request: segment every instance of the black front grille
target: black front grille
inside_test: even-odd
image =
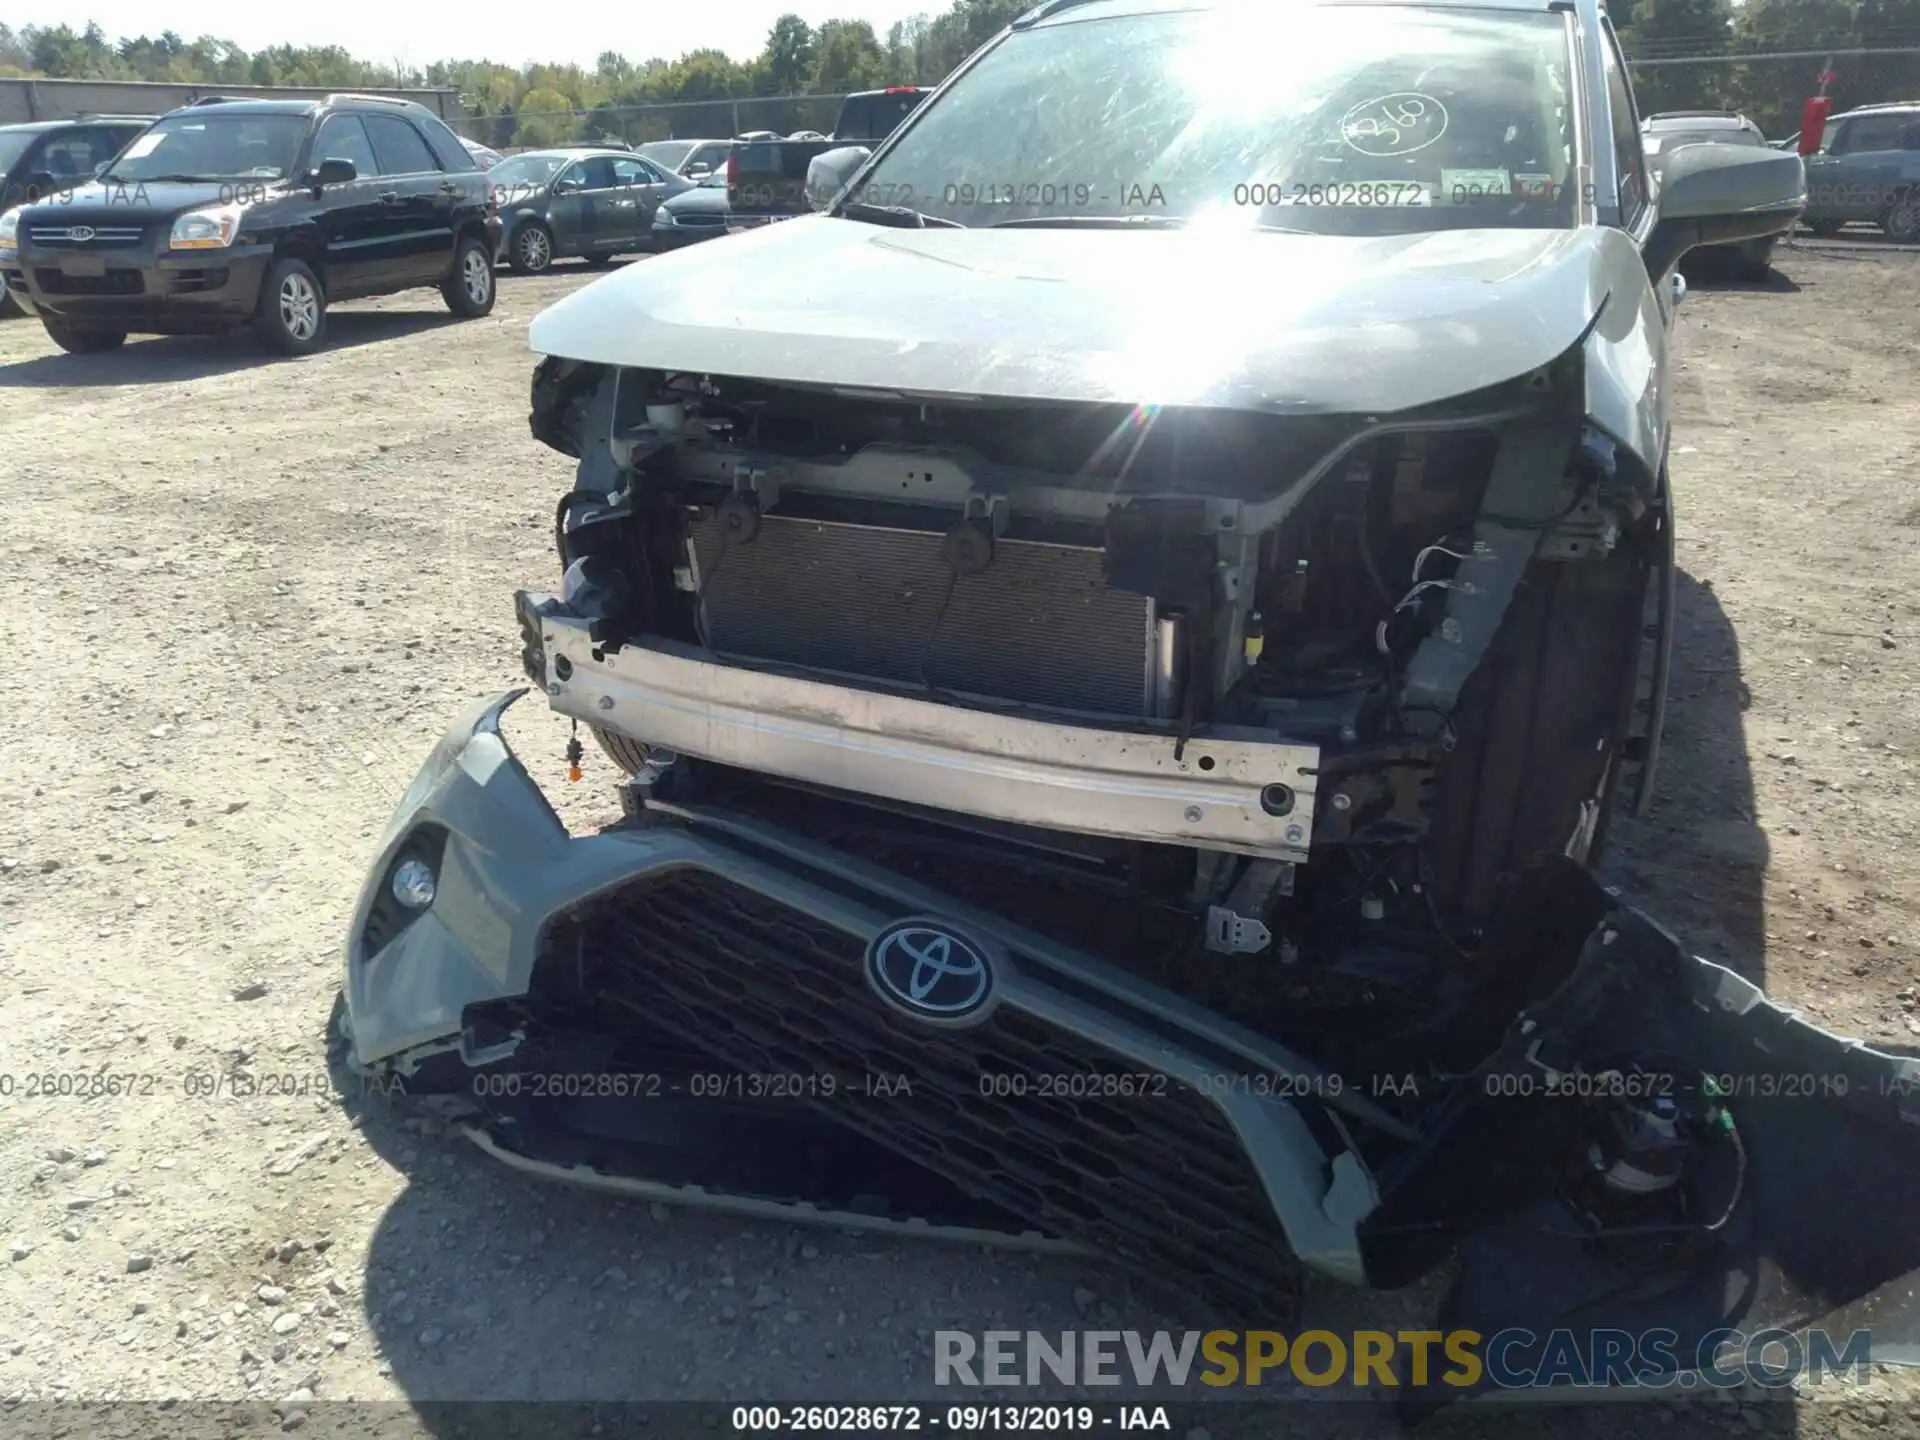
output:
[[[146,235],[144,227],[136,225],[106,225],[91,226],[77,223],[73,225],[34,226],[28,229],[28,236],[34,245],[51,248],[94,249],[107,246],[121,248],[140,244]]]
[[[1284,1323],[1295,1307],[1298,1267],[1243,1147],[1217,1106],[1194,1090],[1158,1076],[1146,1095],[1090,1093],[1072,1077],[1138,1076],[1149,1068],[1004,1006],[978,1026],[957,1030],[918,1026],[884,1006],[866,985],[860,940],[708,872],[684,870],[633,888],[549,929],[542,956],[572,967],[584,949],[608,1014],[626,1008],[737,1072],[832,1075],[841,1083],[836,1098],[815,1102],[837,1120],[1051,1234],[1091,1242],[1103,1253],[1187,1287],[1244,1322]],[[910,1094],[860,1094],[867,1075],[905,1076]],[[997,1076],[1026,1086],[1026,1094],[998,1094]]]
[[[144,293],[141,272],[136,269],[116,268],[106,270],[103,275],[89,276],[69,274],[57,269],[41,268],[36,270],[36,279],[43,293],[52,295],[89,296],[119,296],[140,295]]]
[[[229,272],[224,266],[201,269],[191,269],[174,272],[171,281],[173,293],[179,294],[200,293],[218,290],[227,284]]]

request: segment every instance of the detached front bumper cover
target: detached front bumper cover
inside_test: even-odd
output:
[[[1508,920],[1519,944],[1571,935],[1580,954],[1557,989],[1521,1010],[1503,1054],[1519,1054],[1534,1031],[1601,1029],[1606,1043],[1679,1054],[1695,1073],[1715,1077],[1740,1125],[1747,1168],[1736,1217],[1717,1237],[1712,1257],[1663,1286],[1622,1282],[1632,1257],[1616,1246],[1602,1254],[1527,1209],[1533,1198],[1509,1176],[1534,1170],[1559,1121],[1552,1100],[1490,1108],[1449,1102],[1414,1130],[1359,1095],[1301,1101],[1227,1093],[1210,1097],[1265,1192],[1278,1236],[1305,1267],[1350,1283],[1400,1284],[1439,1258],[1404,1239],[1428,1231],[1464,1255],[1445,1323],[1493,1334],[1510,1326],[1707,1330],[1785,1324],[1871,1329],[1874,1360],[1920,1363],[1920,1227],[1912,1219],[1920,1182],[1920,1060],[1824,1033],[1728,969],[1686,955],[1673,936],[1564,860],[1516,897]],[[500,735],[499,718],[518,690],[470,706],[439,742],[391,817],[357,906],[347,950],[344,1029],[355,1069],[409,1075],[435,1064],[463,1073],[505,1061],[527,1037],[475,1027],[474,1014],[528,993],[548,926],[639,879],[697,870],[861,944],[901,915],[941,915],[995,949],[1003,1008],[1184,1085],[1224,1069],[1312,1078],[1320,1067],[1220,1014],[892,873],[754,825],[718,818],[572,837]],[[619,1191],[843,1224],[844,1216],[675,1180],[662,1186],[579,1158],[540,1156],[527,1131],[479,1126],[474,1138],[520,1167]],[[425,835],[441,837],[433,903],[386,932],[378,918],[393,868]],[[1390,1174],[1377,1174],[1344,1137],[1371,1131],[1400,1149]],[[1077,1236],[1021,1234],[1019,1225],[987,1227],[1023,1243],[1073,1246]],[[968,1227],[905,1223],[911,1232],[981,1237]],[[717,1155],[730,1142],[707,1123],[702,1141]]]

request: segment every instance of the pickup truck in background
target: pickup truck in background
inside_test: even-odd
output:
[[[728,229],[744,229],[810,212],[815,207],[809,195],[808,172],[816,158],[832,150],[857,146],[873,147],[886,138],[931,92],[931,87],[892,86],[885,89],[851,94],[843,103],[832,138],[744,139],[734,142],[727,161]]]

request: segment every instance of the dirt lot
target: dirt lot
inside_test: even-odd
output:
[[[551,580],[550,510],[570,467],[527,435],[525,323],[587,274],[508,282],[490,320],[456,328],[430,293],[339,312],[331,350],[301,363],[268,363],[245,343],[146,340],[102,358],[60,356],[32,321],[0,325],[0,1023],[0,1317],[0,1430],[55,1398],[325,1400],[932,1397],[930,1330],[1186,1325],[1115,1274],[1073,1263],[763,1227],[542,1188],[502,1172],[457,1143],[331,1096],[320,1050],[348,914],[376,829],[459,704],[519,680],[510,591]],[[1870,246],[1787,249],[1771,286],[1696,290],[1682,309],[1675,478],[1685,579],[1665,786],[1651,817],[1617,832],[1616,878],[1701,951],[1749,970],[1828,1027],[1882,1041],[1920,1035],[1920,814],[1912,782],[1920,751],[1920,360],[1909,306],[1920,258]],[[1920,1414],[1904,1376],[1881,1375],[1867,1393],[1710,1412],[1727,1433],[1917,1434]],[[563,790],[565,726],[532,702],[508,726],[535,775]],[[1257,1432],[1385,1429],[1379,1412],[1290,1405]],[[130,1095],[28,1098],[34,1082],[96,1072],[134,1076]],[[607,818],[611,772],[589,746],[588,780],[564,798],[570,824]],[[1361,1323],[1404,1307],[1316,1291],[1309,1309],[1329,1324]],[[188,1079],[238,1070],[294,1093],[192,1096]],[[1687,1434],[1707,1420],[1647,1405],[1626,1428]]]

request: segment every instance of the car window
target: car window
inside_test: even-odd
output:
[[[482,168],[480,161],[460,138],[442,121],[429,115],[416,115],[415,120],[420,130],[426,137],[440,169],[447,171],[477,171]]]
[[[133,184],[171,178],[213,181],[235,179],[277,180],[288,176],[310,127],[309,113],[223,111],[223,106],[180,111],[161,119],[126,146],[107,175],[112,181]]]
[[[33,131],[7,130],[0,132],[0,174],[9,171],[33,143],[38,133]]]
[[[620,158],[611,161],[613,183],[618,186],[641,186],[661,183],[663,176],[652,167],[637,159]]]
[[[439,171],[440,167],[426,143],[412,125],[397,116],[367,115],[362,118],[367,127],[382,175],[397,176]]]
[[[690,141],[654,141],[638,147],[638,153],[668,169],[678,169],[693,147]]]
[[[506,158],[489,171],[489,179],[496,187],[531,191],[549,183],[565,162],[563,158],[546,154],[529,154]]]
[[[1622,224],[1630,228],[1639,217],[1647,198],[1644,151],[1629,84],[1611,27],[1604,30],[1603,61],[1606,74],[1612,142],[1619,189],[1619,205]]]
[[[1855,117],[1848,122],[1842,135],[1835,138],[1832,153],[1863,153],[1901,149],[1908,124],[1907,117],[1899,115],[1871,115]]]
[[[871,191],[959,225],[1145,219],[1244,229],[1259,225],[1345,234],[1392,234],[1481,227],[1567,228],[1574,217],[1572,44],[1569,18],[1557,12],[1405,5],[1237,6],[1095,15],[1002,33],[958,81],[897,130],[863,181]],[[1267,66],[1258,85],[1236,85],[1225,102],[1220,74],[1241,74],[1249,54],[1314,54],[1311,66]]]
[[[722,144],[702,147],[693,158],[692,164],[705,164],[709,169],[725,167],[730,146]]]
[[[320,161],[328,159],[344,159],[352,162],[361,177],[378,176],[380,168],[360,117],[352,114],[334,114],[323,121],[316,136],[311,153],[311,163],[316,169]]]
[[[924,92],[908,90],[853,96],[845,102],[835,126],[835,137],[845,139],[883,139],[905,119],[924,97]]]
[[[593,157],[582,162],[575,169],[568,172],[568,180],[579,183],[586,190],[602,190],[614,188],[613,161],[607,157]]]
[[[60,132],[48,141],[41,153],[38,168],[48,171],[62,182],[90,177],[97,166],[115,155],[120,147],[113,144],[109,133],[96,127],[85,127]]]

